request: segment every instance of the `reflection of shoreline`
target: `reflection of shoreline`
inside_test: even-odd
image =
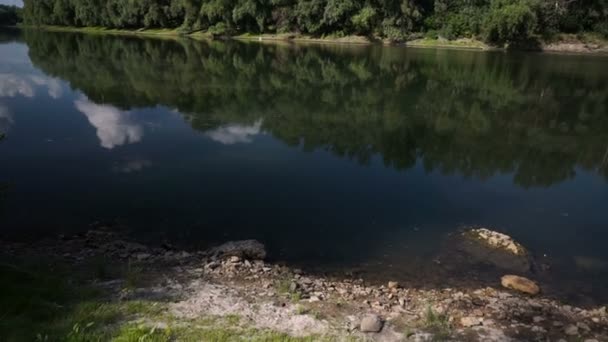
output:
[[[143,130],[142,126],[133,122],[130,112],[120,110],[115,107],[108,105],[99,105],[83,97],[74,102],[75,107],[86,116],[90,124],[96,128],[98,137],[100,141],[100,145],[105,148],[109,149],[126,144],[130,144],[140,142],[143,136]]]
[[[336,156],[368,164],[375,154],[380,156],[386,167],[404,171],[421,162],[425,170],[482,179],[509,173],[513,183],[523,188],[546,187],[573,179],[578,167],[607,178],[605,142],[600,141],[608,123],[605,119],[606,81],[604,66],[592,59],[579,63],[567,57],[524,55],[515,64],[509,55],[446,51],[436,54],[401,49],[337,48],[322,46],[282,47],[236,43],[136,40],[96,36],[30,32],[26,36],[32,62],[46,72],[66,79],[92,101],[127,108],[164,107],[177,109],[192,126],[214,141],[224,144],[249,143],[262,129],[251,123],[263,118],[263,130],[289,146],[301,146],[305,151],[326,150]],[[93,64],[87,50],[101,55],[111,51],[119,52]],[[569,89],[572,84],[586,84],[574,93]],[[110,79],[100,75],[121,75]],[[167,65],[166,60],[181,61]]]

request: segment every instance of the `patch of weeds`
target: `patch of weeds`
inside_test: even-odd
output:
[[[306,342],[331,341],[331,339],[318,336],[300,337],[293,337],[286,334],[273,331],[252,329],[216,328],[218,327],[208,328],[183,327],[173,331],[173,338],[182,341],[204,341],[223,342],[239,340],[244,340],[252,342]]]
[[[296,313],[299,315],[304,315],[309,313],[310,311],[310,309],[302,305],[297,305],[296,308]]]
[[[431,305],[428,305],[424,318],[422,329],[432,334],[434,341],[444,341],[449,339],[452,333],[450,324],[448,316],[444,314],[437,313],[432,309]]]
[[[288,278],[281,278],[283,279],[276,280],[275,283],[275,288],[278,293],[283,294],[288,294],[290,293],[292,280]]]
[[[91,258],[89,262],[89,266],[92,271],[95,278],[102,280],[109,279],[113,276],[111,271],[108,266],[109,262],[106,258],[99,256]]]
[[[80,276],[68,269],[64,270],[60,267],[53,267],[52,272],[45,271],[46,264],[39,263],[40,269],[25,266],[25,264],[12,264],[0,263],[0,325],[0,342],[37,341],[54,341],[83,342],[106,341],[125,336],[121,341],[140,341],[129,336],[137,336],[144,341],[159,341],[158,336],[162,336],[161,332],[155,331],[149,335],[150,329],[140,333],[133,327],[129,327],[127,322],[134,316],[159,317],[166,311],[161,303],[138,301],[116,302],[105,302],[99,292],[75,280]]]
[[[241,317],[238,315],[234,314],[230,314],[224,317],[228,325],[232,326],[238,326],[241,320]]]
[[[291,301],[295,303],[299,302],[302,298],[302,296],[300,292],[297,291],[295,292],[290,293],[290,297]]]
[[[293,280],[288,277],[277,280],[275,283],[275,288],[278,293],[284,295],[288,296],[291,301],[295,303],[299,302],[302,298],[301,292],[296,289],[295,290],[292,288]]]
[[[116,335],[112,340],[114,342],[167,342],[172,340],[173,336],[170,330],[161,329],[139,326],[125,326],[120,329]]]
[[[130,260],[127,265],[124,273],[124,277],[125,281],[124,283],[125,289],[130,290],[143,286],[143,268]]]

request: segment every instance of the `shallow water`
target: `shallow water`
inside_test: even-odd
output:
[[[0,145],[0,181],[8,184],[1,201],[0,235],[33,238],[86,229],[93,222],[111,222],[131,227],[135,236],[154,241],[166,240],[193,245],[206,245],[232,239],[255,238],[267,243],[273,258],[318,269],[341,270],[354,268],[382,279],[407,279],[431,272],[445,236],[464,226],[485,226],[509,233],[540,258],[551,258],[555,273],[546,278],[561,284],[565,278],[588,286],[576,290],[592,297],[606,293],[608,256],[608,58],[592,56],[412,49],[402,47],[272,44],[151,39],[27,31],[0,33],[0,131],[7,135]]]

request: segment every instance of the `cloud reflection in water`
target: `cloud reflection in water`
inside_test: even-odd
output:
[[[143,130],[142,126],[134,122],[130,111],[123,111],[111,105],[102,105],[96,104],[84,97],[74,102],[76,108],[86,116],[91,125],[95,127],[102,147],[109,149],[126,144],[141,142],[143,135]]]
[[[219,127],[204,134],[213,140],[226,145],[230,145],[240,143],[250,143],[253,141],[253,137],[261,133],[262,119],[258,119],[255,123],[251,125],[231,124]]]

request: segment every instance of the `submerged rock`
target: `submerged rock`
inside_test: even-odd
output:
[[[214,255],[221,257],[236,257],[244,259],[255,260],[262,260],[266,258],[266,253],[265,246],[257,240],[241,240],[239,241],[234,241],[228,242],[212,249],[209,252]]]
[[[511,289],[532,295],[536,295],[540,292],[540,288],[536,283],[531,280],[527,279],[527,278],[514,275],[506,275],[501,278],[501,283],[503,287]]]
[[[520,273],[526,273],[530,271],[532,263],[528,251],[519,243],[507,235],[483,228],[475,228],[466,230],[456,236],[456,248],[468,256],[466,260],[469,263],[490,264],[498,268],[512,271]]]
[[[365,316],[361,320],[360,324],[360,328],[361,332],[371,332],[376,333],[381,331],[383,327],[383,322],[381,318],[377,315],[373,314],[369,314]]]
[[[511,237],[505,234],[494,231],[484,228],[473,228],[475,229],[470,229],[464,232],[463,235],[475,239],[491,248],[503,250],[517,256],[525,256],[528,254],[525,248]]]
[[[608,262],[597,258],[584,256],[575,256],[574,259],[576,265],[580,270],[588,272],[600,272],[604,271],[608,269]]]

